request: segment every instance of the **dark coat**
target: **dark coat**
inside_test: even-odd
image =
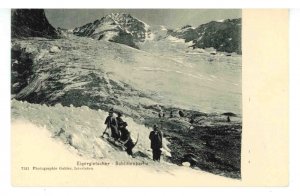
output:
[[[127,149],[132,149],[134,146],[134,144],[131,137],[130,133],[126,127],[121,127],[120,129],[121,135],[120,140],[127,143],[124,144],[124,145],[126,148]]]
[[[113,117],[109,116],[106,118],[104,125],[105,123],[109,129],[110,128],[114,126],[118,126],[116,125],[118,124],[116,118],[112,116]]]
[[[120,127],[119,129],[121,133],[121,138],[120,136],[121,141],[125,141],[129,139],[130,139],[130,133],[126,127]]]
[[[149,138],[151,141],[151,148],[154,149],[158,149],[162,148],[162,141],[163,135],[161,131],[157,130],[155,131],[151,131],[149,137]]]
[[[115,139],[118,139],[120,136],[120,134],[118,130],[118,123],[115,117],[111,116],[108,116],[105,121],[106,126],[107,124],[107,129],[108,127],[111,131],[111,137]]]
[[[117,122],[119,127],[120,127],[120,125],[124,122],[122,118],[118,116],[119,117],[116,117]]]

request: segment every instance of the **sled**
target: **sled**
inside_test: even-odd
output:
[[[119,149],[117,150],[125,151],[126,149],[127,148],[123,145],[127,142],[126,141],[124,142],[118,141],[120,140],[115,140],[111,137],[110,137],[108,133],[104,133],[101,137],[102,138],[110,144],[115,148]],[[139,134],[138,134],[136,142],[135,141],[133,148],[132,146],[132,150],[136,145],[138,142],[139,138]]]

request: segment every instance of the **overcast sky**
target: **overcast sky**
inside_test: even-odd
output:
[[[188,24],[195,26],[215,20],[225,19],[240,18],[242,13],[240,9],[76,9],[46,9],[46,15],[50,23],[55,27],[67,28],[68,29],[81,26],[94,21],[101,18],[107,14],[120,12],[124,13],[128,13],[137,18],[150,25],[164,25],[170,28],[176,28],[181,27]]]

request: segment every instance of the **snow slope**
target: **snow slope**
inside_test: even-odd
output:
[[[53,107],[49,107],[45,105],[33,104],[12,100],[12,116],[13,120],[22,119],[30,122],[38,126],[43,127],[50,131],[53,138],[61,141],[67,145],[69,149],[87,157],[92,158],[100,159],[104,158],[112,160],[132,160],[125,152],[120,152],[116,150],[104,140],[100,137],[106,127],[104,123],[107,113],[101,110],[96,111],[84,106],[77,108],[72,106],[70,107],[63,107],[62,105],[58,104]],[[139,140],[137,145],[134,149],[134,152],[146,154],[148,157],[138,157],[138,159],[147,160],[151,159],[152,153],[150,146],[149,134],[151,130],[143,125],[136,124],[131,117],[125,117],[122,119],[128,123],[128,127],[134,142],[139,134]],[[163,144],[164,142],[163,153],[167,156],[171,156],[169,148],[167,146],[168,142],[164,139]]]
[[[70,104],[71,97],[74,105],[84,99],[91,99],[82,104],[86,106],[89,101],[94,105],[99,105],[102,100],[113,99],[112,104],[119,106],[119,102],[135,105],[146,94],[150,96],[152,101],[165,104],[208,112],[233,112],[241,115],[241,55],[227,57],[223,54],[212,55],[208,52],[186,49],[186,43],[169,40],[153,41],[146,41],[139,50],[120,44],[103,41],[96,41],[86,37],[70,37],[65,39],[52,41],[35,39],[29,40],[19,40],[13,44],[13,48],[19,48],[33,56],[35,75],[29,83],[28,87],[17,95],[17,98],[25,99],[35,93],[34,98],[39,101],[31,100],[31,102],[42,102],[47,101],[51,103],[60,102]],[[58,52],[54,53],[48,52],[51,47],[58,47],[62,49]],[[116,93],[119,97],[111,97],[112,93]],[[133,98],[138,94],[137,100]],[[126,85],[131,87],[125,89]]]
[[[125,121],[129,123],[128,127],[135,141],[139,133],[139,142],[134,151],[137,156],[134,160],[144,161],[153,166],[151,171],[156,170],[167,172],[178,167],[164,161],[159,166],[152,162],[150,146],[148,137],[150,130],[147,126],[160,123],[162,129],[169,132],[168,139],[175,143],[169,147],[177,148],[172,155],[177,158],[175,163],[181,164],[182,156],[188,152],[188,144],[199,146],[199,140],[195,136],[195,141],[187,140],[181,141],[182,132],[190,127],[189,119],[198,113],[200,120],[205,120],[205,124],[211,117],[211,122],[224,123],[222,112],[235,112],[239,117],[236,124],[240,124],[241,104],[241,55],[235,55],[227,56],[223,53],[211,54],[210,50],[191,49],[191,43],[185,43],[183,39],[167,36],[161,39],[168,31],[162,27],[158,27],[157,34],[150,34],[146,40],[138,45],[140,50],[121,44],[110,42],[106,39],[96,40],[89,37],[79,37],[69,34],[65,39],[51,40],[42,38],[12,39],[12,60],[13,64],[12,97],[19,100],[25,100],[33,104],[12,100],[12,119],[14,125],[30,126],[34,129],[49,132],[54,145],[62,144],[75,156],[81,156],[85,159],[114,161],[118,160],[127,161],[133,160],[125,152],[118,151],[99,137],[102,133],[105,127],[103,123],[106,116],[105,111],[112,107],[123,112]],[[212,156],[207,156],[203,162],[208,166],[218,169],[217,174],[222,174],[223,170],[219,170],[210,157],[222,167],[232,160],[238,165],[236,159],[224,157],[215,157],[209,149]],[[158,113],[163,110],[167,113],[180,111],[185,114],[184,118],[158,119]],[[165,139],[164,144],[164,160],[171,154]],[[234,158],[240,158],[239,148],[235,148]],[[179,136],[180,140],[172,141],[175,136]],[[109,36],[115,31],[107,31]],[[42,137],[48,141],[49,135]],[[237,147],[239,142],[232,141]],[[226,150],[232,156],[231,151]],[[235,167],[238,173],[239,167]],[[197,169],[195,175],[199,174]]]
[[[33,181],[37,176],[39,180],[33,183],[37,186],[63,185],[82,186],[90,185],[99,186],[127,186],[129,185],[142,186],[148,185],[153,186],[165,186],[170,184],[180,186],[189,185],[187,186],[198,185],[204,186],[212,183],[222,185],[226,183],[238,183],[239,181],[213,175],[203,171],[182,166],[178,166],[164,161],[158,164],[146,157],[130,158],[125,152],[117,151],[104,141],[96,137],[102,132],[104,127],[103,122],[105,114],[102,110],[97,111],[91,110],[86,107],[74,108],[76,107],[64,107],[57,105],[53,107],[49,107],[44,105],[33,104],[12,100],[12,153],[13,157],[12,162],[13,166],[12,177],[14,185],[31,186]],[[142,150],[149,154],[149,144],[148,137],[149,129],[141,125],[136,124],[129,118],[125,118],[129,125],[130,131],[135,136],[139,131],[140,137],[140,141],[134,152]],[[41,172],[36,171],[32,173],[25,172],[21,172],[17,169],[25,165],[39,168],[62,167],[77,167],[77,170],[62,170],[58,172],[49,171],[45,170]],[[103,163],[109,163],[109,166],[94,166],[92,170],[87,170],[88,165],[78,165],[78,162],[85,163],[90,163],[94,162]],[[138,166],[129,166],[131,165],[118,166],[114,163],[117,161],[122,162],[136,162],[144,164]],[[57,134],[62,127],[66,131]],[[163,142],[167,145],[167,140]],[[169,149],[164,146],[165,150]]]

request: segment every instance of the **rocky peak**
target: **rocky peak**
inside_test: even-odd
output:
[[[116,21],[121,22],[125,22],[129,20],[132,20],[133,18],[130,14],[122,13],[112,13],[108,15],[103,18],[110,18]]]
[[[229,53],[234,52],[240,54],[242,53],[241,48],[241,18],[236,19],[229,19],[217,21],[212,21],[208,23],[200,25],[196,28],[189,25],[187,25],[179,29],[175,30],[168,30],[168,35],[178,38],[183,39],[187,42],[193,41],[193,48],[213,48],[218,51],[229,52]]]
[[[12,10],[11,25],[11,30],[12,38],[27,37],[38,37],[55,38],[59,38],[59,34],[56,30],[48,21],[45,15],[45,13],[43,9],[15,9],[17,10]]]
[[[80,27],[75,28],[73,32],[76,35],[80,36],[91,37],[97,40],[106,40],[123,44],[136,48],[137,48],[136,43],[138,42],[142,42],[145,40],[148,30],[148,25],[141,21],[133,17],[129,14],[123,13],[112,13],[105,16],[98,20],[95,20],[93,23],[89,23]]]
[[[214,21],[201,25],[195,29],[199,35],[199,38],[196,40],[194,40],[194,47],[201,48],[207,48],[212,47],[219,51],[229,52],[230,53],[235,52],[239,54],[243,53],[242,52],[241,45],[241,18],[236,18],[238,19],[228,19],[221,21]]]

